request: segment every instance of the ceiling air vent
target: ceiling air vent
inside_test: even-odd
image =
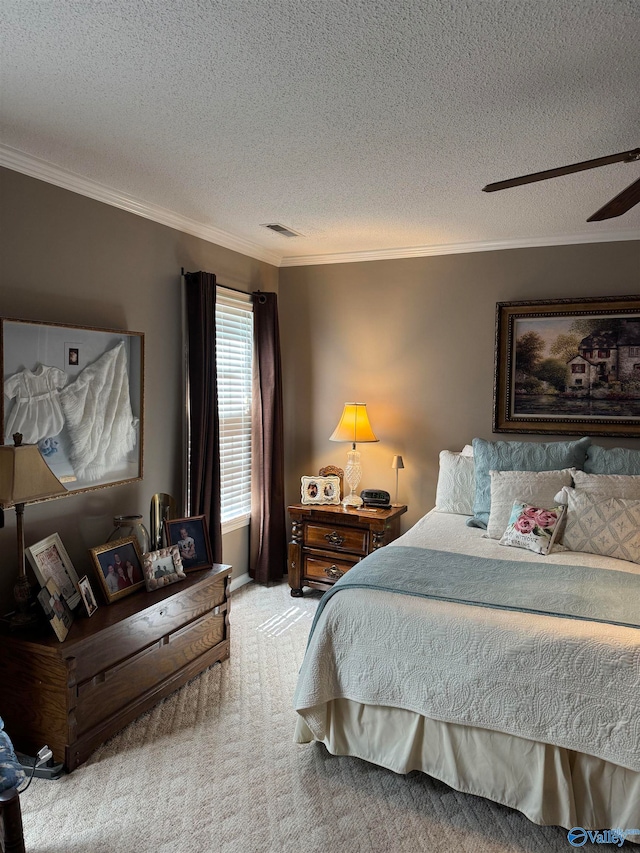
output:
[[[272,223],[268,224],[265,224],[262,226],[276,233],[286,237],[295,237],[304,236],[299,233],[281,224],[277,223]]]

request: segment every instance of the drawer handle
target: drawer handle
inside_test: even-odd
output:
[[[334,565],[330,566],[324,567],[324,571],[327,576],[332,579],[336,580],[342,577],[345,574]]]
[[[334,531],[329,534],[325,534],[324,537],[329,543],[339,546],[343,544],[345,540],[345,537],[340,535],[337,531]]]

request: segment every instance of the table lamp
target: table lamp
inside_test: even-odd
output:
[[[395,499],[392,506],[402,506],[398,501],[398,473],[399,469],[403,469],[404,467],[403,459],[401,455],[395,455],[393,458],[391,467],[395,470],[396,474]]]
[[[347,441],[352,443],[352,449],[348,452],[347,463],[345,470],[345,478],[350,488],[350,494],[345,496],[342,503],[344,508],[353,507],[360,507],[363,503],[362,499],[354,492],[360,481],[362,473],[360,462],[360,452],[356,450],[356,443],[369,442],[377,442],[378,438],[374,434],[367,415],[366,404],[362,403],[345,403],[343,412],[336,428],[330,437],[331,441]]]
[[[25,504],[66,494],[66,490],[48,467],[36,445],[22,445],[22,435],[18,433],[13,435],[14,445],[0,445],[0,510],[15,507],[17,526],[18,574],[13,590],[17,610],[8,620],[12,627],[26,627],[37,621],[36,615],[30,612],[29,602],[31,591],[26,573],[24,543],[24,525],[23,518]]]

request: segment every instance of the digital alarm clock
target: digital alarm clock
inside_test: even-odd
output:
[[[390,508],[390,495],[387,491],[374,489],[366,489],[361,492],[361,497],[365,507],[386,508]]]

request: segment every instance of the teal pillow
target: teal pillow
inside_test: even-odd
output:
[[[540,443],[517,441],[501,441],[491,442],[477,438],[472,439],[473,448],[476,486],[473,510],[475,515],[467,521],[467,526],[487,528],[491,505],[491,488],[490,471],[542,471],[559,470],[572,467],[583,469],[587,450],[591,441],[589,437],[584,437],[577,440]]]
[[[588,448],[584,471],[593,474],[607,474],[640,475],[640,450],[634,450],[622,448],[615,448],[607,449],[598,445],[593,445]]]

